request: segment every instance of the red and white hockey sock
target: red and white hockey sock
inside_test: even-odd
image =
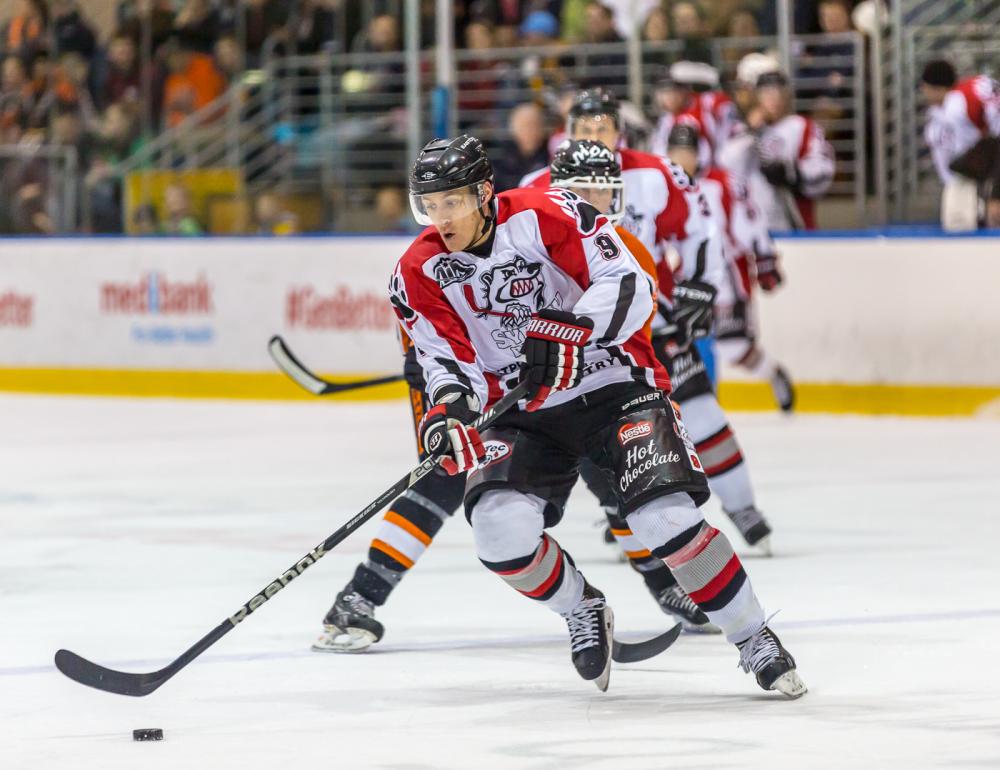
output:
[[[752,483],[741,449],[723,411],[714,395],[706,394],[685,401],[681,406],[684,422],[695,444],[698,455],[707,476],[712,493],[718,497],[725,511],[738,511],[755,505]]]
[[[764,615],[746,574],[727,537],[704,521],[700,511],[686,493],[676,493],[647,502],[627,517],[630,528],[655,556],[665,561],[678,583],[690,597],[726,635],[730,642],[743,641],[763,625]]]
[[[470,517],[478,555],[482,563],[520,593],[560,613],[567,613],[577,606],[582,597],[584,580],[569,557],[552,537],[542,531],[544,503],[540,498],[510,490],[489,490],[477,501]]]

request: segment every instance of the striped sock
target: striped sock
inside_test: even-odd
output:
[[[727,537],[703,521],[684,531],[654,551],[654,555],[664,559],[677,581],[694,602],[705,612],[713,623],[721,628],[729,641],[734,643],[745,640],[764,624],[764,614],[740,561]]]
[[[644,546],[625,521],[617,517],[608,516],[612,533],[629,560],[630,566],[641,575],[648,588],[656,595],[673,585],[677,582],[663,561],[655,556]]]
[[[538,546],[533,553],[523,557],[502,562],[481,561],[487,568],[496,573],[513,588],[522,594],[545,605],[556,612],[563,613],[571,611],[581,600],[584,582],[583,578],[568,556],[550,535],[544,532]]]
[[[357,567],[352,582],[355,590],[375,605],[382,605],[389,595],[424,552],[449,516],[449,512],[432,500],[410,489],[394,501],[370,544],[367,560]]]

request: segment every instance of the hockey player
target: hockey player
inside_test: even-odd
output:
[[[654,86],[654,98],[661,113],[650,141],[650,151],[664,158],[667,153],[667,139],[672,128],[678,122],[686,123],[696,129],[700,137],[699,152],[700,161],[706,167],[714,165],[716,155],[732,134],[737,120],[737,110],[729,96],[719,88],[719,72],[709,64],[689,61],[678,61],[671,65],[665,77],[661,78]]]
[[[423,444],[450,473],[469,472],[465,503],[479,559],[513,588],[562,615],[568,625],[573,663],[582,677],[608,688],[614,616],[600,591],[590,585],[546,528],[559,521],[581,457],[587,456],[612,478],[629,527],[652,554],[668,563],[682,587],[739,649],[742,668],[755,674],[759,685],[795,698],[806,692],[793,660],[769,627],[744,570],[726,537],[705,522],[697,506],[707,498],[707,485],[678,414],[661,396],[670,383],[642,329],[654,308],[649,281],[606,218],[569,190],[514,190],[495,195],[492,166],[481,143],[472,136],[430,142],[417,158],[410,175],[411,204],[418,221],[429,225],[398,262],[389,286],[399,320],[412,337],[433,404],[420,426]],[[482,435],[468,425],[479,411],[523,379],[530,387],[523,408],[504,414]]]
[[[754,188],[752,175],[741,175],[749,180],[751,198],[760,204],[771,227],[777,230],[814,230],[817,226],[815,201],[829,190],[835,174],[834,153],[820,126],[810,118],[789,112],[791,94],[787,77],[780,69],[759,75],[755,84],[755,96],[763,123],[758,132],[756,141],[760,172],[768,183],[761,191]]]
[[[947,60],[936,60],[926,64],[921,77],[921,92],[929,106],[924,135],[931,152],[938,175],[945,185],[953,179],[950,163],[969,149],[979,140],[988,136],[1000,136],[1000,83],[984,74],[959,80],[952,65]]]
[[[625,214],[620,225],[637,237],[656,259],[661,298],[665,306],[681,298],[689,315],[684,323],[697,324],[699,319],[711,319],[714,296],[727,279],[721,235],[704,198],[682,168],[654,155],[621,147],[615,155],[621,165],[625,196]],[[741,449],[715,397],[713,387],[697,349],[691,344],[680,350],[665,331],[666,320],[655,317],[653,325],[657,354],[668,366],[675,390],[673,399],[681,404],[714,493],[720,498],[724,510],[748,543],[769,553],[770,526],[755,505],[753,492]],[[617,102],[612,95],[599,91],[582,92],[570,112],[569,132],[574,139],[593,139],[613,150],[619,145]],[[526,176],[521,184],[547,189],[552,179],[549,170]],[[667,260],[667,247],[675,249],[681,257],[676,285]]]
[[[634,570],[640,574],[654,599],[664,611],[674,616],[687,632],[720,633],[718,629],[680,587],[662,560],[655,558],[636,538],[619,512],[618,497],[608,479],[597,465],[585,458],[581,462],[581,475],[590,490],[598,499],[608,519],[608,531]],[[624,186],[619,165],[614,153],[602,144],[588,140],[565,140],[557,149],[550,167],[551,186],[570,190],[591,204],[614,225],[624,216]],[[635,236],[621,226],[615,230],[653,284],[653,297],[657,296],[656,264],[651,254]],[[648,321],[643,333],[650,334]]]
[[[698,147],[699,137],[694,130],[683,124],[676,124],[668,137],[668,158],[697,181],[722,229],[724,254],[728,268],[727,279],[715,299],[715,335],[718,354],[731,365],[742,367],[755,376],[770,382],[777,403],[783,411],[790,411],[794,404],[794,391],[789,377],[783,367],[772,361],[758,343],[751,300],[754,281],[766,292],[774,291],[783,281],[777,262],[777,251],[769,233],[766,219],[749,198],[745,186],[724,170],[717,167],[706,169],[700,165]]]

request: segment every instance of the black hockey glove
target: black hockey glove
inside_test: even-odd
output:
[[[679,350],[686,350],[694,340],[709,335],[714,318],[713,308],[717,290],[709,283],[692,279],[675,284],[672,294],[672,307],[667,318],[670,343]]]
[[[464,390],[446,390],[442,393],[437,394],[438,403],[427,412],[420,424],[419,431],[424,448],[430,455],[443,457],[441,467],[451,476],[473,469],[485,456],[485,451],[479,432],[469,425],[480,415],[478,399]]]
[[[768,183],[775,187],[786,188],[794,192],[798,192],[800,185],[800,181],[797,169],[793,164],[787,164],[781,161],[772,161],[761,165],[761,171]]]
[[[764,292],[771,292],[783,283],[783,276],[779,270],[777,264],[778,258],[777,254],[760,254],[755,257],[755,267],[757,283]]]
[[[570,312],[551,309],[543,309],[527,323],[526,338],[522,350],[522,380],[527,381],[531,386],[526,397],[528,401],[526,408],[529,412],[539,409],[552,392],[569,389],[579,384],[583,376],[584,348],[593,331],[593,321],[585,316],[578,316]]]
[[[422,368],[417,360],[415,347],[410,347],[405,354],[403,370],[403,376],[409,387],[415,390],[422,391],[426,388],[426,384]]]

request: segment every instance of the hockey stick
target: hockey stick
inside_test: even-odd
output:
[[[279,369],[304,389],[318,396],[330,395],[367,387],[397,382],[403,379],[403,375],[392,375],[384,377],[343,383],[333,383],[316,376],[296,358],[280,335],[275,335],[269,340],[268,351]]]
[[[286,586],[381,510],[384,506],[438,466],[441,457],[433,457],[427,459],[383,492],[367,506],[305,556],[294,564],[170,664],[160,670],[148,673],[132,673],[113,670],[94,663],[68,650],[60,649],[55,655],[55,665],[66,676],[82,684],[111,693],[133,696],[144,696],[153,692],[208,649]],[[521,383],[476,419],[472,426],[480,430],[487,427],[524,397],[528,389],[528,383]]]

